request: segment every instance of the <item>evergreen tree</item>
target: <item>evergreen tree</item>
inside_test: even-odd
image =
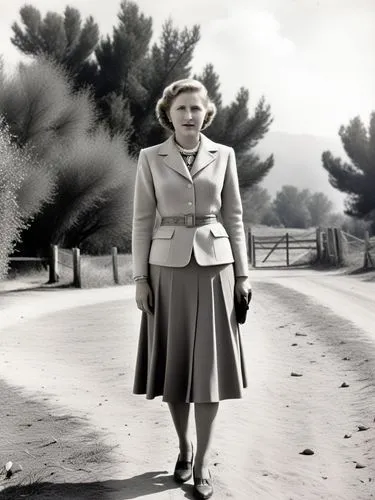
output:
[[[11,26],[14,34],[11,41],[20,51],[27,55],[36,56],[42,55],[62,65],[75,75],[79,72],[84,64],[93,53],[99,39],[99,28],[91,16],[86,20],[83,26],[80,14],[77,9],[67,6],[63,16],[54,12],[48,12],[43,20],[39,10],[31,5],[25,5],[20,10],[21,21],[24,25],[23,30],[16,22]]]
[[[139,10],[138,6],[133,2],[125,0],[120,4],[120,11],[118,15],[119,23],[113,30],[113,35],[101,41],[95,52],[96,60],[83,68],[80,78],[80,85],[89,85],[93,88],[102,119],[106,121],[113,133],[122,133],[127,139],[131,146],[133,136],[136,134],[133,124],[134,114],[132,108],[136,103],[144,98],[145,91],[140,82],[141,77],[148,53],[150,41],[152,36],[152,19],[144,16]]]
[[[190,65],[192,60],[194,50],[200,38],[200,27],[196,25],[191,29],[185,28],[181,31],[174,27],[172,21],[168,20],[163,26],[160,42],[152,47],[151,54],[147,57],[143,66],[137,91],[132,93],[130,107],[133,119],[134,132],[131,139],[132,147],[132,152],[137,153],[139,148],[149,146],[160,142],[166,138],[166,132],[158,123],[155,116],[155,106],[165,87],[176,80],[186,78],[190,75],[191,69]]]
[[[372,112],[368,129],[368,131],[358,116],[350,121],[349,125],[340,127],[339,133],[343,146],[352,163],[349,163],[333,156],[331,152],[325,151],[322,156],[323,166],[329,174],[329,180],[332,186],[342,192],[346,193],[348,196],[345,203],[346,207],[345,213],[348,215],[370,221],[372,225],[372,230],[375,231],[375,197],[374,193],[375,179],[375,112]]]
[[[240,89],[234,102],[223,108],[220,90],[219,76],[215,73],[212,65],[207,65],[201,74],[196,77],[207,86],[210,96],[217,106],[219,116],[207,130],[207,135],[215,141],[233,147],[236,153],[239,179],[241,190],[245,190],[261,181],[274,165],[273,154],[263,162],[252,150],[264,136],[267,132],[272,122],[270,106],[266,104],[265,99],[262,97],[256,106],[254,112],[251,117],[248,109],[249,101],[249,91],[244,88]]]

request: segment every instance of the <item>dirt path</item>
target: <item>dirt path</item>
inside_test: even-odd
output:
[[[320,273],[309,271],[254,271],[252,277],[255,293],[248,323],[242,328],[250,385],[243,400],[222,403],[212,459],[216,499],[295,500],[303,499],[368,500],[374,496],[375,464],[373,451],[375,447],[375,285],[332,273]],[[65,290],[29,291],[0,295],[0,378],[11,384],[24,388],[23,395],[86,419],[108,444],[117,446],[114,453],[115,465],[94,479],[106,490],[97,500],[121,500],[131,498],[179,499],[191,498],[191,484],[176,488],[170,477],[177,454],[176,442],[166,406],[158,399],[151,401],[131,395],[131,391],[139,318],[133,299],[133,286],[97,290]],[[299,453],[309,447],[316,453],[310,457]],[[370,429],[358,432],[359,424]],[[85,498],[71,493],[67,498]]]

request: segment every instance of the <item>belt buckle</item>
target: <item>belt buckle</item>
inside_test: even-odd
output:
[[[195,225],[195,214],[185,214],[184,217],[184,225],[187,227],[194,227]]]

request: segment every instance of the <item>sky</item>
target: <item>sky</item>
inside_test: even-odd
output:
[[[199,74],[207,63],[212,63],[220,78],[224,104],[231,102],[242,85],[250,90],[250,110],[254,108],[260,97],[264,96],[271,109],[274,119],[271,130],[297,134],[336,137],[339,127],[358,115],[368,125],[370,113],[375,110],[375,0],[369,0],[137,0],[140,10],[153,19],[154,39],[159,39],[163,22],[170,17],[179,28],[199,24],[201,28],[201,39],[196,49],[193,64],[193,71]],[[77,8],[85,18],[91,14],[99,25],[102,36],[111,34],[120,8],[120,0],[70,0],[35,0],[30,3],[45,15],[48,10],[62,13],[67,5]],[[0,51],[3,55],[7,71],[11,72],[22,56],[10,41],[12,34],[11,26],[14,21],[20,22],[19,9],[25,4],[24,0],[0,0]]]

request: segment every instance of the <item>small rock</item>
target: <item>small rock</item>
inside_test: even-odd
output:
[[[326,480],[328,477],[326,476],[322,476],[322,479]]]
[[[15,473],[22,471],[22,466],[19,464],[13,464],[13,462],[9,461],[5,464],[6,478],[8,479],[12,477]]]
[[[307,334],[297,332],[296,334],[295,332],[295,336],[307,336]]]
[[[300,453],[300,454],[305,455],[314,455],[314,451],[308,448],[306,449],[305,449],[301,452]]]
[[[345,382],[343,382],[340,387],[341,388],[345,388],[350,387],[348,386],[350,385]]]
[[[352,434],[345,434],[344,437],[346,439],[348,439],[352,437]]]
[[[290,345],[292,346],[298,346],[298,344],[297,343],[293,343],[293,344]]]
[[[291,376],[295,377],[299,377],[303,376],[302,374],[295,372],[291,372]]]
[[[314,345],[314,342],[307,342],[308,345]]]
[[[366,468],[366,466],[357,462],[355,468],[358,469]]]
[[[342,358],[342,359],[347,361],[351,359],[350,358],[346,356],[347,357]]]
[[[359,425],[358,427],[358,431],[365,431],[369,429],[369,427],[363,425]]]

